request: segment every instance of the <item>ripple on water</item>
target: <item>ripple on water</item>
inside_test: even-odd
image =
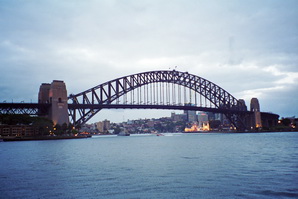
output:
[[[243,198],[247,199],[260,198],[268,199],[273,198],[298,198],[298,169],[297,159],[298,133],[278,133],[276,134],[217,134],[166,136],[161,138],[156,136],[135,136],[123,138],[115,137],[104,137],[79,140],[7,143],[0,143],[0,151],[5,152],[0,154],[0,198],[112,198],[231,198]]]

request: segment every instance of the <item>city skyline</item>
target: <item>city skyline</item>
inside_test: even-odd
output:
[[[175,69],[188,72],[210,80],[224,89],[239,99],[245,99],[246,104],[249,108],[250,99],[254,97],[258,98],[261,111],[275,113],[283,117],[297,116],[298,106],[296,102],[298,95],[298,53],[298,22],[297,1],[231,1],[227,2],[219,1],[129,1],[124,2],[116,1],[71,1],[0,1],[0,53],[0,67],[2,75],[0,82],[0,100],[10,102],[30,101],[37,102],[39,86],[44,83],[62,79],[66,84],[68,94],[75,94],[116,78],[127,75],[146,71]],[[100,121],[106,119],[117,122],[129,119],[151,118],[169,115],[173,111],[159,110],[102,110],[91,122]]]

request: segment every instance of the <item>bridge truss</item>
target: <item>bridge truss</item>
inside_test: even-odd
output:
[[[19,114],[32,115],[36,115],[40,116],[49,114],[48,113],[48,110],[51,105],[49,104],[31,103],[1,103],[0,106],[0,114]]]
[[[117,108],[166,109],[191,110],[224,113],[234,126],[243,130],[245,126],[241,118],[247,112],[245,104],[234,97],[229,93],[217,85],[201,77],[191,74],[174,70],[165,70],[163,71],[152,71],[135,74],[122,77],[109,81],[77,94],[70,95],[68,99],[72,102],[68,105],[71,121],[76,127],[85,123],[101,110],[105,108]]]

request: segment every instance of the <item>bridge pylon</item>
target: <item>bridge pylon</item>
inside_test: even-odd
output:
[[[51,106],[48,113],[47,117],[53,121],[54,125],[58,124],[60,125],[65,124],[63,123],[69,124],[68,110],[68,100],[66,86],[64,82],[59,80],[54,80],[51,84],[45,83],[44,83],[40,86],[39,93],[39,97],[38,101],[39,103],[43,103],[50,104]]]
[[[262,122],[261,117],[260,106],[259,102],[257,98],[253,98],[251,99],[250,108],[251,110],[249,111],[253,112],[253,114],[252,119],[253,119],[252,123],[252,127],[255,129],[262,128]]]

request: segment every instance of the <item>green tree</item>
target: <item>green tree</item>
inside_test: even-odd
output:
[[[53,122],[50,120],[46,118],[42,117],[32,117],[33,121],[32,125],[37,128],[39,133],[37,134],[42,135],[49,135],[53,130]]]
[[[33,120],[31,116],[30,115],[18,114],[1,114],[0,117],[0,123],[10,125],[24,124],[25,125],[31,124]]]
[[[121,128],[118,126],[117,125],[114,129],[114,134],[119,134],[121,132]]]
[[[291,120],[289,118],[285,118],[284,119],[283,118],[281,122],[284,126],[288,126],[287,127],[291,124]]]
[[[168,122],[166,125],[165,130],[168,132],[174,132],[175,126],[172,122]]]
[[[61,125],[57,124],[54,126],[54,133],[57,135],[61,135],[63,132]]]
[[[73,133],[74,128],[73,124],[69,123],[67,129],[68,133]]]
[[[61,127],[62,133],[66,133],[68,129],[68,125],[65,123],[63,123]]]
[[[210,128],[212,129],[219,128],[221,124],[221,121],[219,120],[213,120],[209,121]]]

